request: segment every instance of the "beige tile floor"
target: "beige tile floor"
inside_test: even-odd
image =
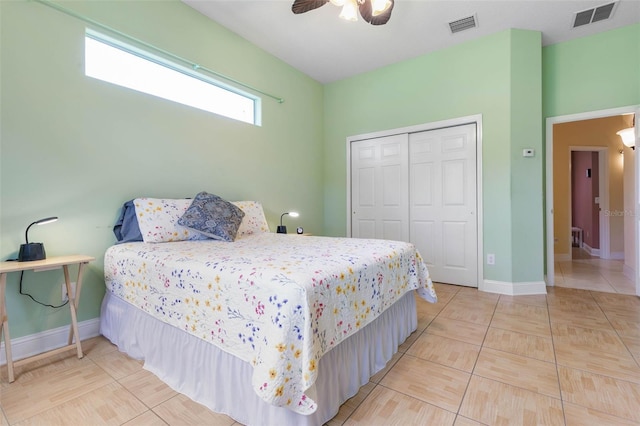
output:
[[[583,289],[634,295],[636,294],[635,283],[630,280],[623,272],[623,266],[624,262],[620,260],[607,260],[591,256],[585,251],[575,246],[572,250],[572,261],[555,261],[555,286],[562,287]]]
[[[336,417],[329,422],[329,426],[342,425],[623,425],[640,424],[640,298],[635,296],[558,287],[548,289],[548,295],[530,296],[506,296],[479,292],[475,289],[436,284],[439,301],[436,305],[418,300],[419,325],[384,370],[380,372],[353,398],[345,403]],[[79,361],[72,352],[18,368],[16,382],[8,385],[5,367],[0,375],[1,425],[238,425],[231,418],[212,412],[170,389],[143,368],[140,362],[128,358],[102,337],[83,341],[86,357]]]

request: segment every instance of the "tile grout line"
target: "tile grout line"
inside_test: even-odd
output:
[[[374,391],[378,386],[384,387],[386,389],[391,389],[381,384],[381,383],[384,378],[390,372],[393,367],[391,367],[380,379],[375,385],[372,389],[370,393],[364,398],[360,402],[352,411],[342,424],[346,423],[351,417],[366,400]],[[395,362],[394,366],[398,364],[403,357],[407,354],[407,352],[420,337],[424,334],[431,323],[439,316],[442,311],[451,301],[455,297],[455,293],[451,298],[435,316],[420,333],[408,348],[402,354],[399,359]],[[457,290],[456,293],[457,294],[459,290]]]
[[[624,341],[623,337],[612,323],[607,313],[595,297],[594,298],[595,302],[601,310],[603,314],[609,323],[616,335],[624,346],[631,358],[640,369],[640,360],[636,359],[633,353],[629,348],[628,344]],[[630,382],[633,383],[635,382]]]
[[[618,378],[600,373],[596,373],[582,368],[563,366],[558,363],[556,355],[554,334],[551,328],[552,343],[558,378],[559,390],[560,388],[561,403],[563,410],[563,416],[565,421],[565,425],[567,424],[565,407],[565,400],[562,394],[562,385],[561,385],[559,368],[563,367],[593,375],[605,377],[633,384],[637,384],[637,383]],[[629,352],[628,348],[615,329],[606,315],[605,311],[593,294],[594,290],[572,289],[575,290],[587,291],[589,295],[596,304],[609,323],[609,324]],[[581,405],[582,404],[573,403],[573,404],[599,413],[617,418],[626,421],[630,421],[630,419],[599,410],[592,407]],[[608,294],[614,294],[616,293],[611,293],[596,291],[596,292]],[[551,313],[549,310],[549,320],[551,323]],[[638,365],[638,363],[631,354],[632,358]],[[548,298],[547,296],[547,307],[549,307]],[[583,327],[581,328],[592,329],[589,327]]]
[[[482,341],[480,345],[480,349],[476,358],[473,366],[469,375],[469,379],[467,383],[464,391],[460,400],[456,414],[456,420],[457,416],[466,417],[460,413],[461,408],[466,396],[469,389],[470,383],[474,375],[475,370],[486,339],[490,326],[495,314],[501,295],[499,295],[495,302],[495,303],[491,317],[487,325]],[[480,423],[482,423],[475,419],[471,419]]]
[[[551,317],[551,311],[549,305],[549,298],[548,293],[545,297],[549,329],[551,337],[551,342],[553,354],[558,387],[560,398],[560,402],[562,409],[562,414],[565,426],[567,422],[565,406],[565,401],[563,396],[563,392],[562,385],[560,377],[561,375],[559,369],[560,369],[556,352],[556,348]]]

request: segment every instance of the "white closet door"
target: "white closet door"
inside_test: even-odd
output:
[[[408,202],[408,134],[397,135],[353,142],[351,144],[351,205],[352,215],[351,236],[359,238],[374,238],[405,241],[409,241]]]
[[[464,125],[409,134],[410,184],[410,241],[416,245],[429,269],[433,281],[478,287],[477,234],[476,143],[476,124]]]

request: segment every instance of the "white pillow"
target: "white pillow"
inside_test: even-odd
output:
[[[189,199],[166,199],[144,198],[135,198],[134,203],[138,223],[144,242],[150,243],[208,239],[207,237],[198,232],[178,224],[178,221],[189,207],[193,200]]]
[[[270,232],[269,226],[266,220],[261,202],[255,201],[234,201],[232,203],[241,209],[245,214],[238,230],[236,238],[257,233]]]

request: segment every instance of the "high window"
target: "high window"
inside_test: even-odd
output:
[[[87,29],[85,39],[85,74],[91,77],[206,111],[255,125],[260,125],[260,99],[194,70],[156,55]]]

